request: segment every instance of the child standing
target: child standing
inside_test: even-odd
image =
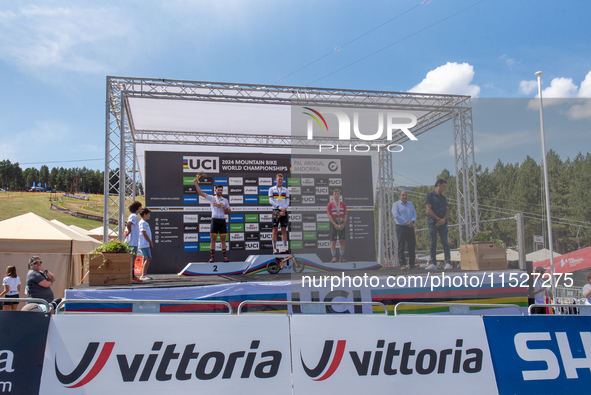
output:
[[[4,277],[3,282],[4,290],[0,293],[0,297],[5,296],[5,298],[19,298],[21,281],[17,275],[16,268],[15,266],[8,266],[6,270],[6,277]],[[16,311],[18,307],[19,302],[4,302],[3,310],[11,310]]]
[[[142,275],[140,278],[140,280],[144,281],[153,279],[147,276],[147,271],[150,263],[152,259],[151,252],[151,248],[153,248],[152,237],[150,227],[148,222],[147,222],[150,218],[150,210],[147,208],[143,208],[140,212],[141,221],[139,223],[139,230],[140,234],[139,239],[139,247],[141,252],[143,256],[142,269]]]
[[[130,204],[128,208],[131,214],[129,216],[126,224],[126,228],[124,232],[125,240],[131,247],[130,253],[131,257],[131,269],[132,277],[133,281],[141,281],[135,276],[134,272],[135,258],[137,254],[139,238],[139,222],[137,213],[142,206],[140,202],[135,201]]]

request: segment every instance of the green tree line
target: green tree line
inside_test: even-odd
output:
[[[82,192],[96,194],[102,194],[104,190],[104,171],[88,169],[86,167],[78,168],[71,168],[55,167],[50,170],[48,166],[44,165],[38,169],[30,167],[23,170],[18,163],[11,163],[10,160],[2,160],[0,163],[0,186],[4,189],[8,189],[18,191],[22,191],[40,183],[42,187],[55,191],[69,192],[74,181],[73,175],[79,177],[81,180],[79,188],[76,192]]]
[[[480,221],[512,217],[519,212],[524,213],[525,248],[528,253],[535,249],[533,235],[543,235],[547,241],[547,223],[543,219],[545,215],[545,201],[542,166],[528,155],[522,163],[504,163],[499,160],[492,170],[487,168],[483,170],[481,166],[476,167],[477,190]],[[565,253],[591,245],[591,199],[588,194],[591,184],[591,153],[584,155],[580,153],[573,159],[568,158],[563,161],[556,152],[550,150],[547,155],[552,223],[552,228],[555,252]],[[457,224],[456,178],[445,169],[433,179],[433,185],[409,188],[409,201],[413,202],[418,214],[416,230],[427,228],[427,221],[424,198],[427,193],[433,190],[433,186],[437,178],[445,179],[447,183],[446,197],[450,206],[450,224]],[[517,246],[516,220],[510,220],[480,223],[480,231],[491,231],[499,235],[507,246]],[[417,250],[429,250],[428,231],[416,231],[417,241]],[[459,248],[459,240],[458,227],[450,227],[449,239],[451,248]]]

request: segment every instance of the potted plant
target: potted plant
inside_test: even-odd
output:
[[[503,269],[507,269],[507,264],[505,243],[495,234],[491,232],[480,232],[468,241],[470,244],[460,246],[461,266],[462,270],[480,270]]]
[[[121,285],[130,284],[132,279],[131,272],[131,256],[129,252],[130,247],[127,243],[116,240],[102,244],[89,254],[88,268],[89,286],[106,285]]]

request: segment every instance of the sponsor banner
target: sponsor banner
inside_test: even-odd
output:
[[[185,243],[183,246],[183,250],[186,251],[199,251],[199,243]]]
[[[185,225],[184,227],[184,231],[187,232],[197,232],[199,231],[199,227],[198,224],[193,224],[195,225]]]
[[[302,216],[301,214],[289,213],[289,217],[290,221],[295,222],[301,222],[302,220]]]
[[[303,242],[301,241],[290,241],[290,245],[292,249],[297,250],[303,249]]]
[[[289,187],[290,196],[291,195],[300,195],[301,193],[301,187]]]
[[[315,174],[341,174],[341,161],[340,159],[296,158],[292,158],[292,173]]]
[[[258,180],[258,185],[261,186],[269,186],[267,187],[273,186],[273,178],[269,177],[259,177]]]
[[[587,247],[582,249],[571,252],[554,258],[555,266],[555,273],[569,273],[591,267],[591,247]],[[550,271],[550,259],[546,260],[536,262],[536,266],[541,266]]]
[[[259,230],[259,224],[257,223],[246,223],[245,226],[245,231],[248,232],[258,232]]]
[[[202,171],[206,173],[219,173],[219,157],[190,156],[183,156],[183,172],[195,173]]]
[[[301,185],[300,180],[300,178],[288,178],[287,181],[287,185],[290,186],[299,186]]]
[[[260,235],[260,239],[261,241],[265,240],[268,241],[272,240],[272,233],[270,232],[261,232]]]
[[[273,223],[261,223],[259,227],[259,230],[262,231],[271,231],[273,227],[272,224]]]
[[[321,214],[316,214],[316,221],[319,222],[327,222],[329,221],[327,213],[323,213]]]
[[[301,181],[301,185],[304,186],[314,186],[314,178],[302,178]]]
[[[197,223],[199,219],[199,216],[196,214],[183,214],[183,222],[186,223]]]
[[[258,189],[258,193],[262,195],[267,195],[268,197],[268,194],[270,187],[259,187]]]
[[[210,250],[210,245],[209,241],[208,243],[203,242],[202,244],[200,241],[199,246],[199,251],[203,252],[205,251],[209,252]]]
[[[338,186],[342,186],[342,179],[340,178],[329,178],[328,183],[329,186],[334,187]]]
[[[301,192],[304,194],[315,194],[316,192],[316,188],[312,186],[302,187]]]
[[[244,185],[252,185],[256,186],[258,183],[258,178],[244,178]]]
[[[328,232],[318,232],[317,235],[318,239],[328,239],[330,237],[330,233]],[[319,247],[320,249],[320,244]]]
[[[240,223],[244,222],[244,215],[240,214],[230,214],[229,219],[230,222],[233,223],[239,222]]]
[[[230,241],[244,241],[244,233],[230,233]]]
[[[266,195],[259,195],[259,204],[270,204],[269,201],[269,197]]]
[[[260,222],[272,222],[272,214],[259,214]]]
[[[448,394],[497,394],[491,359],[481,316],[416,317],[360,316],[346,314],[329,318],[312,315],[294,315],[290,318],[292,343],[294,394],[301,394],[366,393],[371,387],[371,393]]]
[[[230,244],[230,250],[244,250],[245,248],[245,246],[243,242],[237,242],[231,241]]]
[[[306,196],[302,196],[302,198],[301,202],[304,204],[315,204],[316,202],[316,198],[315,196],[305,195]]]
[[[200,222],[205,222],[210,223],[211,221],[211,215],[201,215],[200,218]]]
[[[257,232],[249,232],[245,233],[245,240],[248,241],[258,241],[259,239],[259,233]]]
[[[201,242],[211,242],[211,234],[209,233],[200,233],[199,240]]]
[[[196,204],[200,203],[201,199],[200,197],[196,196],[185,195],[184,194],[183,199],[184,204]]]
[[[330,222],[318,222],[317,225],[317,230],[322,231],[329,231],[330,229]]]
[[[185,233],[183,239],[185,243],[198,242],[199,240],[199,233]]]
[[[231,194],[238,194],[242,195],[244,192],[244,188],[242,187],[230,186],[229,189],[228,193]]]
[[[245,249],[248,250],[259,250],[259,242],[249,241],[248,240],[245,244]]]
[[[257,195],[258,193],[258,187],[254,186],[245,186],[244,189],[244,194],[247,195]]]
[[[203,192],[207,194],[212,195],[213,195],[213,186],[202,186],[200,187],[202,191]],[[206,203],[209,204],[209,201],[205,200]]]
[[[39,393],[42,370],[50,317],[42,313],[11,311],[0,311],[0,393],[31,395],[35,395]]]
[[[316,194],[323,195],[328,195],[329,193],[329,188],[327,187],[318,187],[317,185],[316,190]]]
[[[243,185],[243,178],[241,177],[229,177],[229,185],[232,186],[239,186]]]
[[[244,232],[244,224],[242,223],[230,223],[230,232]]]
[[[271,249],[273,248],[272,243],[271,241],[260,242],[260,249]]]
[[[218,185],[227,186],[228,184],[228,178],[226,177],[215,177],[214,180],[214,185]],[[224,188],[224,194],[227,194],[227,188]]]
[[[211,229],[211,224],[209,223],[201,223],[203,224],[199,224],[199,232],[205,232],[209,233]]]
[[[303,245],[304,248],[315,248],[317,247],[317,243],[316,242],[306,241]],[[305,238],[305,235],[304,236]]]
[[[292,223],[291,226],[291,230],[296,231],[302,231],[303,229],[303,227],[301,223]]]
[[[329,196],[317,196],[316,199],[316,203],[321,204],[328,204],[330,201]],[[332,196],[331,197],[332,199]]]
[[[306,231],[315,231],[316,229],[316,223],[303,223],[303,230]]]
[[[302,232],[290,232],[290,240],[302,240],[303,236]]]
[[[325,248],[330,248],[330,241],[328,240],[319,240],[317,243],[317,247],[327,249]]]
[[[253,195],[251,196],[244,196],[244,203],[247,204],[257,204],[259,203],[257,195]]]
[[[316,178],[315,181],[315,185],[318,186],[328,186],[329,184],[329,182],[327,178]]]
[[[107,393],[124,394],[200,393],[211,394],[226,394],[235,393],[238,386],[241,394],[278,394],[291,392],[290,358],[288,317],[284,316],[201,316],[198,328],[194,324],[195,317],[181,315],[166,317],[152,315],[122,316],[111,315],[107,326],[102,315],[69,316],[53,316],[49,330],[48,344],[45,354],[45,362],[39,394],[48,395],[67,393],[103,394]],[[266,326],[274,331],[259,331]]]
[[[303,232],[303,239],[306,240],[315,240],[316,238],[316,232]]]
[[[499,394],[559,394],[588,393],[591,376],[591,316],[539,316],[511,317],[491,316],[483,317],[492,357]]]
[[[245,217],[245,222],[258,222],[259,220],[258,214],[246,214]]]

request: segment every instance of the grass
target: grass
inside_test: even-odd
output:
[[[67,225],[74,225],[87,230],[90,230],[101,226],[102,222],[75,217],[68,214],[62,213],[51,209],[51,203],[74,211],[102,216],[103,212],[103,195],[87,195],[90,197],[89,201],[85,201],[72,198],[64,197],[58,194],[59,201],[50,201],[51,197],[55,198],[55,194],[22,192],[22,193],[9,192],[0,194],[0,221],[31,212],[49,220],[55,219]],[[144,204],[144,197],[138,197],[138,200]]]

